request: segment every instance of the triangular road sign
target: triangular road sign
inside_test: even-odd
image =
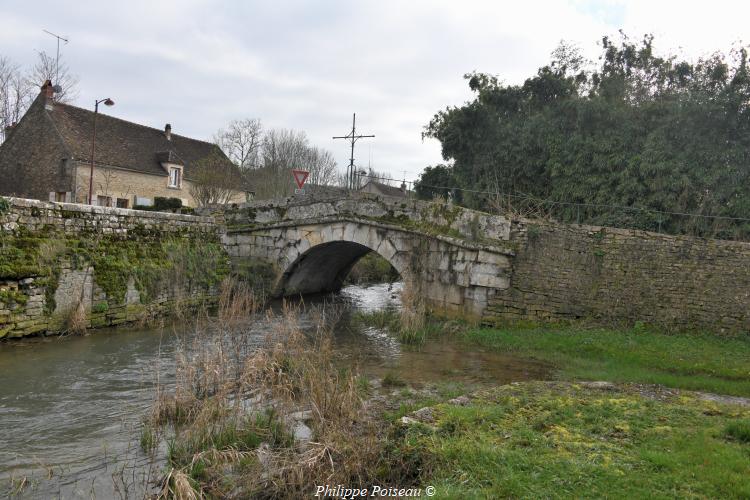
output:
[[[292,169],[292,173],[296,183],[299,189],[302,189],[305,182],[309,175],[309,171],[300,170]]]

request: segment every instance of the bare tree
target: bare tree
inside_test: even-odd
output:
[[[190,169],[190,194],[199,206],[203,206],[211,204],[227,204],[242,186],[243,182],[243,177],[236,165],[226,162],[222,155],[216,152],[194,163]]]
[[[238,166],[246,183],[254,189],[257,198],[262,199],[289,196],[293,187],[291,169],[309,170],[310,174],[308,182],[320,185],[335,185],[338,181],[338,173],[333,155],[327,150],[310,145],[305,132],[289,129],[272,129],[264,132],[259,119],[245,119],[231,121],[226,128],[219,130],[212,139],[224,152],[234,164]]]
[[[256,193],[256,198],[263,199],[281,197],[289,195],[292,187],[291,169],[303,169],[305,165],[305,158],[308,148],[306,135],[302,132],[288,129],[272,129],[265,133],[261,153],[261,167],[251,172],[248,178]]]
[[[335,185],[337,181],[337,165],[333,155],[330,151],[316,147],[310,147],[307,152],[306,159],[306,163],[305,167],[310,173],[308,181],[313,184],[325,186]]]
[[[59,81],[55,81],[58,70],[55,63],[55,59],[44,52],[40,52],[37,62],[29,71],[24,73],[19,66],[6,57],[0,56],[0,143],[4,141],[6,128],[18,123],[39,92],[41,86],[47,79],[60,86],[60,91],[55,94],[55,100],[65,103],[73,101],[77,96],[77,88],[78,78],[71,74],[66,64],[61,61],[59,67]]]
[[[0,57],[0,143],[4,141],[6,128],[11,126],[17,123],[26,111],[34,96],[33,87],[29,85],[27,80],[22,74],[18,65],[15,64],[5,57]]]
[[[307,136],[304,132],[287,129],[274,129],[265,133],[261,155],[262,166],[251,174],[250,181],[255,188],[256,195],[259,199],[280,197],[289,195],[293,185],[291,170],[296,169],[306,170],[310,172],[308,183],[322,185],[335,185],[338,180],[338,174],[334,157],[329,151],[318,147],[310,146]]]
[[[78,96],[77,86],[78,82],[77,76],[71,74],[67,65],[63,60],[61,55],[57,65],[55,58],[42,51],[38,53],[38,60],[29,73],[27,77],[30,86],[38,88],[48,79],[55,85],[59,85],[60,89],[54,96],[54,100],[63,103],[69,103],[74,101]]]
[[[234,163],[243,171],[247,171],[259,167],[259,158],[263,140],[262,127],[261,123],[259,119],[245,119],[231,121],[226,129],[220,129],[214,136],[214,141],[224,152],[230,160]]]

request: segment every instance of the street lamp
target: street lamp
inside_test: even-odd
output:
[[[104,99],[96,100],[95,103],[95,111],[93,121],[93,132],[92,136],[91,157],[90,175],[89,184],[89,189],[88,204],[92,205],[93,185],[94,163],[96,132],[96,120],[98,112],[98,104],[103,103],[107,106],[112,106],[115,104],[113,100],[109,98]]]

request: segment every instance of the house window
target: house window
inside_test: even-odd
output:
[[[181,188],[181,169],[174,167],[170,167],[169,172],[169,187],[174,188]]]
[[[116,205],[119,208],[128,208],[129,202],[129,200],[127,199],[121,198],[117,198]]]
[[[56,192],[55,195],[55,202],[66,202],[66,192]]]
[[[100,206],[107,207],[111,207],[112,205],[112,198],[108,196],[103,196],[99,195],[98,197],[97,195],[97,205]]]

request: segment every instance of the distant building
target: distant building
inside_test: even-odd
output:
[[[94,112],[73,106],[54,102],[52,86],[48,80],[42,87],[40,93],[19,123],[6,131],[6,139],[0,146],[0,195],[64,202],[88,203]],[[180,198],[184,206],[196,206],[190,191],[191,181],[191,165],[210,156],[216,161],[225,162],[228,168],[236,168],[216,145],[174,134],[169,124],[162,130],[126,121],[99,113],[96,120],[96,133],[92,204],[97,205],[131,208],[135,205],[152,205],[155,197]],[[231,202],[245,202],[250,191],[239,185]]]
[[[373,180],[368,180],[363,186],[359,188],[359,191],[378,195],[401,198],[407,197],[407,193],[406,184],[404,183],[399,187],[392,186]]]
[[[304,193],[310,195],[321,198],[332,197],[337,197],[346,196],[348,192],[347,188],[328,185],[322,185],[309,183],[304,185]]]

